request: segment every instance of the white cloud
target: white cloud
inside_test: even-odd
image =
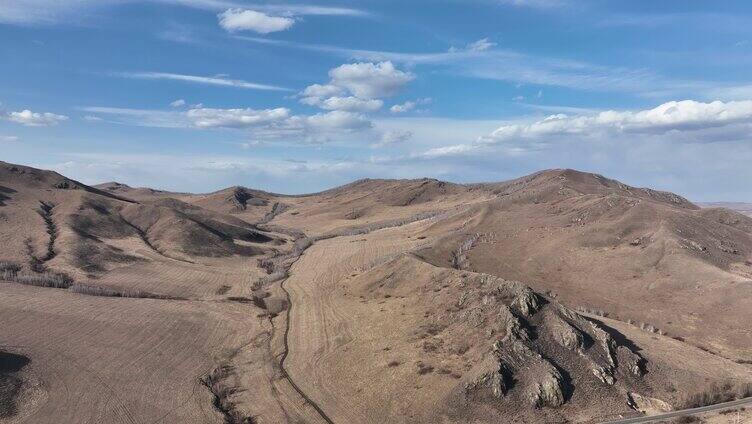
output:
[[[345,90],[341,87],[329,84],[322,85],[320,84],[315,84],[308,86],[302,93],[301,91],[301,96],[306,97],[313,97],[318,98],[340,96],[345,93]]]
[[[405,103],[401,104],[397,104],[390,107],[390,112],[395,113],[404,113],[413,110],[416,106],[416,102],[412,101],[406,101]]]
[[[408,130],[390,130],[381,134],[381,136],[378,142],[372,145],[372,147],[381,147],[404,143],[408,140],[413,136],[413,132]]]
[[[82,111],[92,113],[112,116],[116,118],[112,123],[147,127],[166,128],[185,128],[191,126],[186,118],[184,113],[176,111],[168,111],[148,109],[140,109],[92,106],[80,108]],[[99,118],[94,116],[95,120]]]
[[[591,115],[570,116],[565,114],[550,115],[544,119],[530,123],[515,123],[502,126],[478,140],[483,143],[493,144],[516,140],[545,141],[553,137],[568,135],[576,135],[592,137],[605,133],[632,133],[665,134],[671,132],[675,135],[714,128],[728,127],[742,125],[738,130],[752,134],[752,101],[725,102],[717,101],[708,103],[687,100],[667,102],[649,110],[633,111],[618,111],[610,110]]]
[[[17,136],[0,135],[0,142],[15,142],[19,140],[19,137]]]
[[[362,115],[345,111],[332,111],[330,112],[316,114],[305,118],[305,122],[310,126],[315,128],[327,130],[358,130],[371,128],[372,124],[367,118]]]
[[[248,30],[263,34],[287,30],[293,26],[295,22],[294,18],[275,16],[271,16],[264,13],[251,10],[233,9],[230,9],[218,15],[220,25],[226,30],[231,32]]]
[[[465,154],[477,149],[477,146],[466,144],[461,144],[457,145],[453,145],[436,148],[429,149],[420,156],[427,158],[435,158],[452,156],[456,156]]]
[[[69,119],[67,116],[50,113],[43,113],[33,112],[27,109],[19,112],[6,112],[4,118],[10,121],[26,126],[54,126],[61,122]]]
[[[201,108],[188,110],[186,116],[193,126],[200,128],[245,128],[277,122],[287,119],[290,115],[289,109],[281,108],[259,110],[249,109],[223,109]]]
[[[102,118],[97,116],[91,115],[85,115],[82,119],[87,122],[102,122],[103,120]]]
[[[351,96],[347,97],[332,97],[324,99],[311,97],[301,99],[302,102],[310,105],[314,105],[326,110],[341,110],[353,112],[371,112],[379,110],[383,105],[383,101],[376,99],[363,99]]]
[[[395,113],[395,114],[408,112],[414,109],[419,105],[427,105],[432,102],[432,98],[420,98],[413,101],[407,101],[401,104],[396,104],[390,107],[390,112]]]
[[[243,89],[268,90],[283,91],[290,91],[289,89],[282,87],[271,85],[248,82],[243,80],[229,79],[223,76],[218,76],[210,77],[180,74],[159,72],[126,72],[113,74],[113,75],[125,78],[156,80],[169,80],[211,85],[240,88]]]
[[[356,96],[365,99],[386,97],[391,96],[399,92],[402,87],[415,78],[413,74],[396,69],[394,65],[389,61],[375,63],[361,63],[345,64],[333,69],[329,71],[332,85],[343,87],[347,89]]]
[[[477,52],[485,51],[497,45],[497,43],[491,42],[488,38],[484,38],[469,44],[466,48],[467,50]]]
[[[170,103],[170,106],[175,108],[179,108],[184,106],[186,105],[186,101],[183,99],[178,99]]]
[[[488,50],[497,45],[497,43],[490,41],[489,38],[484,38],[468,44],[463,48],[457,48],[453,46],[448,49],[448,53],[452,53],[453,54],[463,52],[482,52]]]
[[[189,128],[205,130],[216,129],[231,129],[247,131],[258,142],[276,140],[286,142],[314,142],[318,143],[330,141],[332,135],[343,135],[371,128],[373,124],[369,119],[361,114],[338,110],[312,115],[292,115],[288,108],[259,109],[241,108],[232,109],[194,108],[183,111],[173,111],[104,107],[84,107],[83,111],[113,116],[110,123],[161,128]]]

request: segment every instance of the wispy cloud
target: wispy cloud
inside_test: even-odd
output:
[[[568,1],[564,0],[496,0],[501,4],[505,5],[522,7],[543,8],[550,8],[561,7],[567,5]]]
[[[237,1],[219,0],[71,0],[67,1],[53,0],[21,0],[17,1],[6,1],[0,2],[0,22],[26,25],[31,24],[74,23],[83,17],[106,8],[129,3],[149,3],[174,5],[217,12],[232,8],[243,8],[277,14],[308,15],[351,16],[361,17],[370,15],[366,11],[345,7],[334,7],[311,4],[256,4]]]
[[[311,115],[293,115],[287,108],[259,109],[242,108],[226,109],[195,107],[185,110],[138,109],[95,106],[87,106],[79,109],[85,112],[97,115],[105,115],[111,117],[107,122],[126,125],[161,128],[179,128],[200,130],[223,129],[243,130],[257,139],[261,140],[280,141],[294,143],[314,141],[318,143],[331,140],[334,136],[346,136],[354,132],[367,130],[373,127],[373,123],[365,116],[361,114],[342,110],[337,110]]]
[[[233,79],[217,76],[210,77],[160,72],[118,72],[111,75],[124,78],[152,80],[168,80],[177,81],[200,84],[258,90],[287,91],[294,91],[284,87],[250,82],[242,80]]]
[[[645,69],[606,66],[575,60],[530,55],[512,50],[493,48],[493,44],[484,39],[469,45],[462,49],[451,49],[441,52],[399,52],[344,48],[330,45],[302,43],[254,37],[238,36],[236,38],[250,42],[320,52],[351,59],[374,61],[390,61],[411,66],[435,66],[466,77],[503,81],[515,83],[555,86],[583,90],[627,92],[648,97],[654,97],[700,93],[718,85],[711,82],[671,79]]]

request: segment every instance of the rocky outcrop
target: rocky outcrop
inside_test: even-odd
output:
[[[535,407],[558,407],[564,403],[564,396],[562,386],[562,378],[559,372],[549,365],[549,368],[545,374],[528,389],[528,398],[531,405]]]
[[[565,403],[573,390],[578,390],[572,384],[572,375],[576,373],[579,379],[594,379],[591,384],[615,385],[620,375],[642,376],[644,360],[627,346],[618,344],[612,335],[598,324],[565,307],[554,300],[545,298],[519,282],[509,281],[477,273],[467,284],[474,287],[483,287],[476,293],[466,291],[456,304],[464,309],[458,316],[486,328],[493,339],[488,353],[464,385],[466,397],[498,399],[499,403],[509,396],[515,395],[516,402],[523,401],[536,408],[555,408]],[[560,366],[552,358],[562,362]]]

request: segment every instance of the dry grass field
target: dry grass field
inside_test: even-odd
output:
[[[459,185],[433,180],[364,180],[309,196],[286,196],[236,186],[208,194],[173,193],[112,183],[90,187],[48,171],[0,163],[0,244],[0,423],[147,423],[198,422],[234,423],[531,422],[597,422],[679,409],[701,401],[742,397],[752,381],[752,219],[723,208],[701,209],[676,195],[631,187],[595,175],[566,170],[547,171],[501,184]],[[700,419],[720,423],[733,413],[711,413]]]

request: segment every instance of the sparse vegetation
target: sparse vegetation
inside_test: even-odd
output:
[[[12,273],[14,274],[21,270],[22,267],[18,264],[14,262],[4,261],[0,261],[0,273]]]
[[[73,284],[68,288],[71,292],[93,296],[113,297],[132,298],[162,299],[165,300],[184,300],[184,299],[172,296],[151,293],[146,291],[130,289],[114,288],[82,284]]]
[[[275,202],[272,208],[262,219],[257,222],[257,225],[261,225],[266,224],[273,220],[276,216],[282,213],[287,210],[289,206],[283,203]]]
[[[471,236],[463,241],[456,250],[452,252],[451,259],[452,267],[459,270],[463,269],[467,269],[469,266],[469,260],[467,254],[473,247],[479,238],[481,234],[477,233]]]
[[[36,286],[41,287],[67,289],[73,284],[73,279],[66,274],[62,273],[46,272],[40,273],[16,272],[4,271],[3,279],[21,284]]]
[[[232,401],[231,397],[237,392],[237,388],[228,384],[227,380],[235,371],[233,367],[223,363],[208,374],[200,379],[201,384],[210,390],[213,396],[213,405],[224,417],[225,424],[252,424],[256,422],[253,417],[245,416],[236,408],[236,404]]]
[[[46,231],[49,237],[45,254],[45,256],[39,259],[42,262],[46,262],[54,258],[56,254],[54,250],[54,245],[58,234],[58,230],[56,225],[52,218],[53,210],[55,206],[54,204],[40,201],[40,205],[38,211],[37,211],[44,221],[47,229]]]
[[[371,223],[367,225],[336,230],[316,238],[316,240],[320,240],[325,239],[342,236],[348,236],[366,234],[378,230],[406,225],[414,222],[437,217],[446,213],[445,211],[429,211],[416,214],[408,217]]]
[[[681,404],[683,408],[693,408],[722,403],[731,401],[736,399],[740,399],[752,396],[752,383],[740,383],[726,382],[726,383],[714,385],[704,390],[688,394],[682,399]]]
[[[434,367],[428,364],[426,364],[422,362],[418,362],[416,365],[417,367],[417,373],[420,375],[425,375],[433,372],[434,371]]]
[[[689,415],[684,416],[678,417],[672,420],[671,423],[679,424],[683,424],[696,423],[703,421],[701,419],[695,416]]]

